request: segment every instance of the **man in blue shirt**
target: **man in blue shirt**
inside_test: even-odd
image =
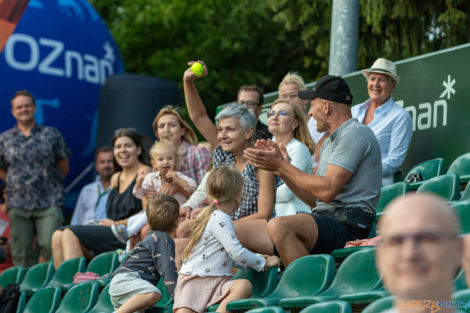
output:
[[[390,184],[394,182],[394,175],[398,171],[404,160],[412,137],[413,126],[411,117],[408,112],[393,101],[391,94],[394,89],[401,79],[397,74],[396,65],[388,60],[379,57],[369,70],[363,70],[363,74],[367,79],[367,84],[369,99],[363,103],[355,106],[351,110],[352,116],[361,123],[369,127],[374,133],[379,143],[382,157],[382,168],[383,176],[382,185]]]
[[[95,167],[98,174],[95,181],[83,187],[78,198],[70,225],[83,225],[94,220],[98,221],[106,218],[106,205],[110,190],[110,179],[114,172],[113,159],[113,150],[109,147],[104,146],[99,148],[97,151],[95,163]]]

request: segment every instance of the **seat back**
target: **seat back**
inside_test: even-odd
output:
[[[309,306],[304,309],[299,312],[301,313],[351,313],[352,311],[351,305],[348,302],[337,300],[336,301],[332,301],[314,304]]]
[[[420,174],[423,176],[423,180],[427,180],[434,177],[444,174],[444,159],[442,158],[438,158],[430,160],[418,164],[411,169],[406,176],[404,180],[406,181],[411,174]]]
[[[461,181],[468,182],[470,178],[470,152],[460,156],[452,162],[447,172],[449,174],[458,174],[460,177]]]
[[[458,308],[459,312],[470,312],[470,308],[468,307],[468,303],[470,303],[470,289],[465,289],[454,292],[452,295],[452,300],[456,301],[460,301],[463,302],[464,306],[465,307]]]
[[[21,283],[25,274],[25,269],[22,267],[12,267],[3,271],[0,275],[0,286],[2,287],[6,287],[6,286],[14,283],[19,284]]]
[[[73,287],[65,294],[61,303],[56,313],[79,313],[88,312],[95,305],[98,298],[99,288],[97,283],[91,282],[86,282],[88,283],[79,284]]]
[[[246,313],[285,313],[284,309],[274,306],[266,306],[268,307],[257,308],[246,311]]]
[[[105,252],[98,255],[93,258],[88,265],[85,272],[92,272],[97,274],[101,277],[105,275],[111,275],[117,267],[119,262],[117,253],[114,251],[109,252]]]
[[[23,312],[24,313],[53,313],[58,308],[60,304],[61,292],[60,288],[56,287],[47,288],[41,289],[35,292],[29,300]]]
[[[448,201],[452,201],[460,199],[460,181],[458,175],[454,174],[445,174],[430,179],[424,182],[417,190],[417,192],[424,192],[433,193],[439,195]]]
[[[340,266],[330,287],[319,296],[326,295],[340,295],[368,291],[373,290],[381,286],[381,280],[375,264],[375,249],[370,248],[358,251],[348,256]]]
[[[317,294],[327,289],[331,283],[333,279],[335,271],[335,263],[334,259],[331,255],[323,254],[305,256],[294,261],[286,268],[276,288],[268,297],[287,298],[302,296],[308,296]]]
[[[453,207],[456,214],[461,225],[461,234],[469,234],[470,232],[470,198],[469,200],[465,200],[455,201],[451,203],[452,208]]]
[[[104,287],[99,296],[95,306],[94,306],[92,310],[87,313],[111,313],[115,311],[112,305],[110,298],[109,291],[109,284]],[[161,288],[160,291],[162,291]]]
[[[69,284],[73,283],[73,277],[75,273],[79,272],[83,272],[85,268],[85,257],[78,257],[80,258],[75,258],[64,261],[57,269],[47,287],[62,287]]]
[[[233,279],[245,279],[249,280],[253,287],[251,297],[264,297],[270,293],[275,288],[277,281],[278,274],[277,267],[273,267],[268,270],[258,272],[252,269],[246,270],[239,270],[234,274]]]
[[[375,301],[368,305],[362,312],[363,313],[375,313],[382,312],[388,309],[392,308],[395,297],[393,296],[388,296],[390,297],[385,297]]]
[[[388,204],[394,199],[399,196],[402,196],[409,191],[409,187],[408,183],[404,182],[398,182],[393,184],[392,184],[382,187],[378,204],[377,203],[376,213],[381,213]]]
[[[156,303],[156,306],[160,307],[164,307],[169,305],[172,301],[171,295],[168,292],[164,284],[163,279],[160,279],[159,283],[158,281],[157,287],[160,291],[161,293],[161,297],[160,301]]]
[[[470,200],[470,183],[467,183],[467,184],[464,191],[462,196],[461,199],[462,200]]]
[[[467,289],[467,284],[464,270],[462,268],[454,280],[453,284],[454,286],[454,290],[456,291],[460,290]]]
[[[54,273],[54,267],[52,262],[41,263],[37,264],[32,267],[27,271],[21,284],[21,290],[30,293],[34,290],[42,287],[46,285],[51,279]]]

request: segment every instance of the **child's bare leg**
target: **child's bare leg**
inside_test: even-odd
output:
[[[118,309],[115,311],[118,313],[132,313],[138,310],[142,310],[149,306],[153,305],[161,299],[161,295],[156,292],[150,292],[143,294],[137,294],[133,296],[127,301]]]
[[[248,298],[251,295],[253,287],[249,281],[245,279],[239,279],[234,283],[229,292],[227,296],[221,301],[219,306],[217,310],[217,312],[223,313],[228,312],[226,309],[226,305],[230,302],[236,300]]]
[[[186,307],[181,307],[183,308],[179,308],[175,310],[175,313],[192,313],[196,312]]]

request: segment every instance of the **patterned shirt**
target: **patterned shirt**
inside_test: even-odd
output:
[[[245,168],[241,173],[244,180],[244,184],[242,192],[242,201],[240,207],[232,213],[232,219],[237,220],[250,215],[257,213],[257,209],[259,188],[259,184],[256,175],[256,169],[251,164],[247,164]],[[235,155],[231,152],[223,151],[219,144],[214,150],[213,159],[213,166],[214,168],[222,166],[234,167],[236,162]],[[282,184],[282,180],[277,176],[275,176],[275,181],[274,186],[273,197],[275,197],[277,187]],[[274,204],[276,201],[274,198]]]
[[[249,266],[257,271],[261,271],[265,264],[265,259],[257,255],[243,247],[235,235],[233,223],[229,216],[221,210],[215,210],[208,221],[200,238],[193,248],[188,259],[184,261],[180,271],[181,274],[189,275],[206,276],[232,276],[232,270],[233,260],[241,267],[246,270]]]
[[[116,269],[112,276],[122,273],[129,273],[134,272],[139,274],[140,278],[156,285],[162,277],[165,287],[173,298],[177,279],[177,270],[174,262],[175,254],[175,245],[173,239],[166,233],[159,231],[150,231],[143,241],[139,242],[133,250],[129,254],[125,261]]]
[[[57,163],[59,160],[63,160],[69,157],[70,151],[59,131],[55,128],[42,126],[35,124],[27,138],[16,126],[0,134],[0,168],[6,170],[6,193],[8,197],[7,210],[14,208],[24,210],[32,211],[36,209],[54,206],[62,206],[65,195],[61,171]]]
[[[180,146],[179,151],[183,156],[183,166],[179,169],[182,173],[194,179],[197,185],[199,185],[210,163],[211,155],[209,151],[203,147],[192,145],[187,142],[183,140]]]

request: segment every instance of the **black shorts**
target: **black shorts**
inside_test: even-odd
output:
[[[349,241],[358,239],[359,237],[346,230],[342,223],[334,218],[325,215],[311,214],[311,215],[315,220],[318,230],[318,237],[316,243],[314,247],[310,252],[310,254],[314,254],[329,253],[336,249],[343,248],[348,240]]]
[[[101,253],[125,248],[125,244],[123,244],[114,236],[112,232],[111,227],[107,226],[91,225],[70,225],[63,227],[72,231],[78,238],[83,246],[92,253],[96,255]]]

